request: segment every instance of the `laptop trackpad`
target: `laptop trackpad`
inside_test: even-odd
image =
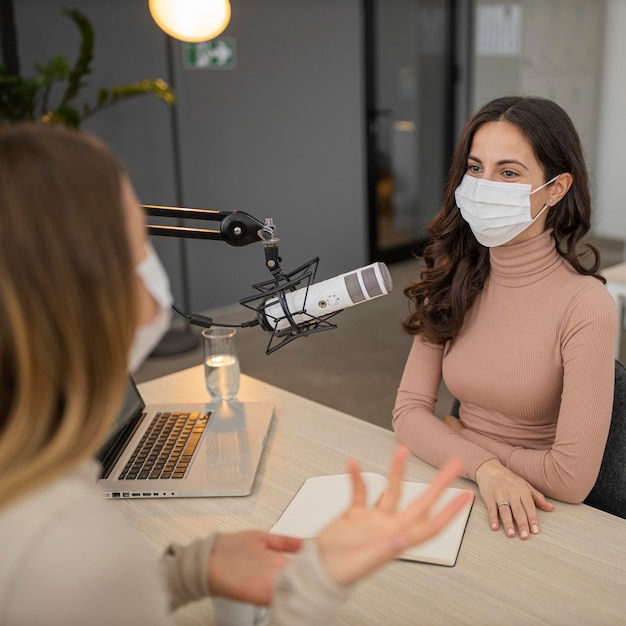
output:
[[[213,419],[210,421],[205,443],[207,472],[211,483],[217,483],[221,485],[236,485],[250,477],[255,466],[252,461],[252,455],[259,452],[256,445],[259,435],[259,431],[254,425],[245,425],[245,417],[242,416],[244,424],[238,416],[233,419],[226,419],[219,415],[213,415]]]

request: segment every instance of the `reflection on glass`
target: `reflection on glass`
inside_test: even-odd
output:
[[[210,475],[215,478],[219,477],[220,482],[224,485],[235,485],[240,483],[244,477],[248,476],[252,470],[250,453],[253,446],[256,433],[248,428],[243,408],[240,402],[222,402],[219,408],[212,414],[207,448],[207,465]]]
[[[374,35],[375,45],[375,107],[376,111],[375,136],[377,169],[375,185],[377,248],[383,250],[409,246],[427,235],[423,228],[437,211],[441,201],[445,163],[446,81],[445,63],[447,50],[445,1],[439,0],[376,0],[375,5]]]

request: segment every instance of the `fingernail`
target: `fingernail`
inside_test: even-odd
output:
[[[529,535],[528,531],[524,530],[523,529],[520,533],[520,537],[523,539],[527,539],[529,536]]]
[[[532,533],[537,534],[539,531],[539,527],[536,525],[532,525],[531,529]]]
[[[507,531],[508,536],[513,537],[515,534],[515,530],[513,528],[509,528]]]
[[[498,524],[494,522],[491,526],[492,530],[497,530],[498,526]]]

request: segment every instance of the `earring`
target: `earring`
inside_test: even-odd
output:
[[[555,199],[551,198],[549,200],[549,204],[553,204],[554,200]]]

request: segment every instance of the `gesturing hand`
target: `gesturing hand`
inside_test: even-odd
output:
[[[431,509],[445,489],[458,475],[463,467],[460,461],[452,461],[442,469],[424,494],[412,502],[402,511],[396,510],[401,493],[404,468],[409,452],[407,448],[399,445],[393,457],[387,489],[374,508],[368,508],[366,502],[366,488],[356,462],[351,460],[348,465],[353,487],[353,498],[350,506],[343,514],[328,525],[316,539],[323,564],[335,582],[346,585],[353,583],[369,574],[410,547],[423,542],[441,531],[472,497],[471,492],[463,492],[436,514],[432,513]]]
[[[492,530],[498,530],[500,517],[507,536],[514,537],[516,533],[515,528],[516,524],[521,539],[528,539],[529,533],[536,534],[540,531],[536,508],[546,511],[551,511],[555,508],[546,499],[544,495],[522,478],[504,466],[496,458],[481,464],[476,473],[476,481],[488,511],[489,522]]]
[[[268,606],[271,602],[274,589],[274,580],[277,573],[288,563],[288,558],[281,552],[296,552],[301,548],[302,540],[258,531],[249,531],[237,533],[219,535],[214,544],[208,572],[209,582],[213,595],[231,598],[261,606]]]

